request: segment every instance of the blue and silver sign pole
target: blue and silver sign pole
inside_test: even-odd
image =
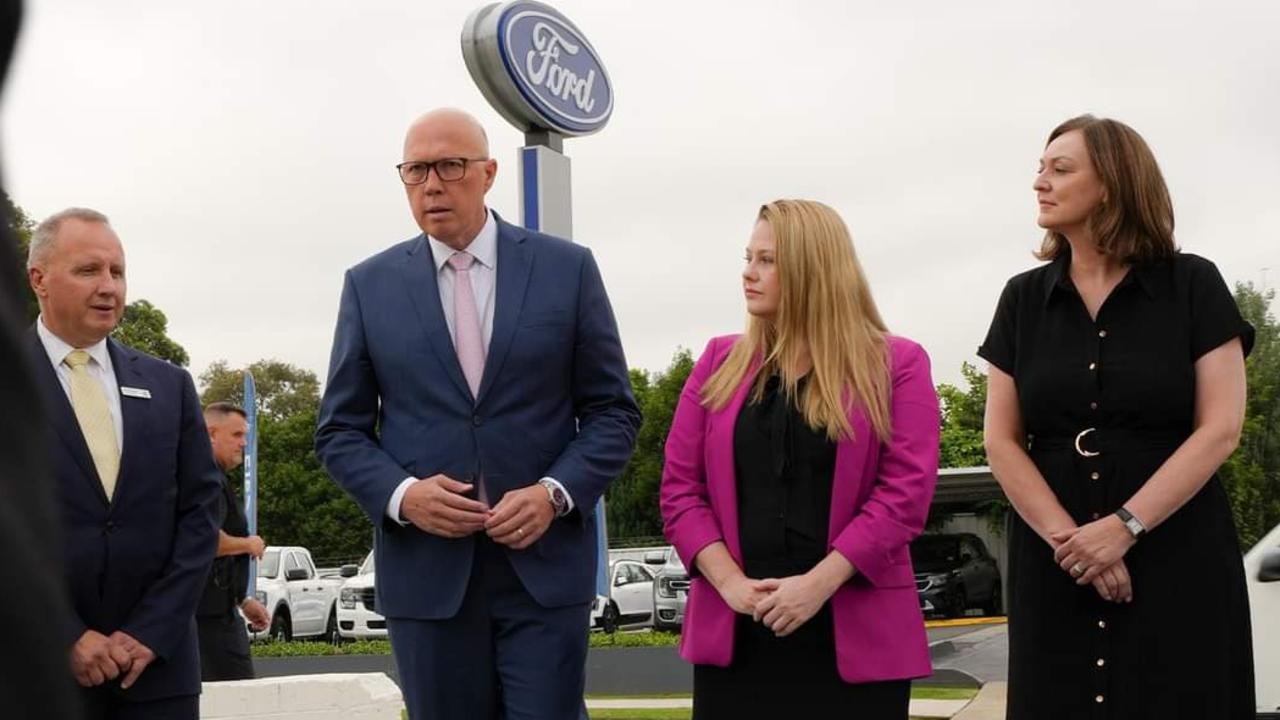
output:
[[[256,389],[253,377],[247,370],[244,374],[243,407],[247,421],[247,431],[243,462],[245,511],[249,536],[257,534],[257,499],[258,483],[257,420]],[[254,597],[256,592],[257,561],[251,561],[249,565],[248,588],[248,597]]]
[[[523,227],[568,239],[573,239],[570,159],[563,154],[563,138],[597,133],[608,122],[613,108],[613,87],[597,53],[577,26],[550,5],[529,0],[515,0],[483,6],[469,15],[460,38],[466,67],[487,101],[511,123],[524,132],[526,145],[519,150],[520,205],[519,216]],[[607,536],[603,498],[596,505],[598,552],[597,595],[609,596]]]

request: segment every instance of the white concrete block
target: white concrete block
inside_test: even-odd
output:
[[[399,688],[382,673],[328,674],[266,678],[252,680],[204,683],[201,699],[201,718],[208,720],[400,720],[403,701]]]

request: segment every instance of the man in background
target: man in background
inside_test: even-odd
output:
[[[226,474],[243,463],[248,427],[245,410],[230,403],[216,402],[205,407],[204,415],[215,462],[223,473],[222,491],[217,504],[216,516],[220,524],[217,553],[196,614],[199,638],[202,681],[249,680],[255,676],[243,617],[255,632],[264,630],[270,625],[270,614],[262,604],[248,593],[248,574],[250,560],[261,558],[265,550],[265,542],[257,535],[249,535],[247,518]]]

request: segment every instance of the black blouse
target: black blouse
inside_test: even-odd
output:
[[[1189,434],[1194,416],[1194,361],[1238,335],[1247,356],[1253,345],[1254,330],[1242,317],[1215,264],[1194,254],[1180,253],[1171,259],[1133,267],[1100,306],[1096,320],[1091,319],[1069,276],[1070,252],[1065,252],[1049,264],[1010,279],[1002,294],[990,330],[977,354],[1015,378],[1026,433],[1044,438],[1073,438],[1085,428],[1100,427],[1177,440]]]
[[[815,431],[807,425],[801,412],[782,390],[779,377],[769,377],[760,403],[745,402],[735,423],[734,448],[741,547],[745,572],[749,577],[786,576],[806,572],[826,556],[836,446],[823,431]],[[797,392],[802,394],[808,377],[800,381]]]

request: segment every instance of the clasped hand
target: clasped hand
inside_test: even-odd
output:
[[[129,689],[156,656],[152,650],[123,631],[115,631],[109,637],[93,630],[87,630],[77,641],[71,651],[70,662],[73,675],[82,687],[91,687],[101,685],[122,675],[121,689]]]
[[[756,580],[742,576],[730,582],[721,596],[736,613],[752,616],[753,620],[762,623],[781,638],[791,634],[814,616],[833,593],[825,588],[816,578],[808,573],[779,579],[772,578]]]
[[[411,484],[403,496],[400,510],[402,518],[425,532],[448,538],[459,538],[484,530],[495,542],[516,550],[526,549],[543,536],[555,516],[547,491],[540,484],[507,492],[494,507],[465,496],[475,486],[438,474]]]
[[[1109,515],[1085,525],[1053,533],[1050,537],[1055,562],[1076,580],[1078,585],[1092,585],[1104,599],[1116,602],[1131,602],[1133,598],[1132,582],[1123,558],[1136,541],[1118,517]]]

